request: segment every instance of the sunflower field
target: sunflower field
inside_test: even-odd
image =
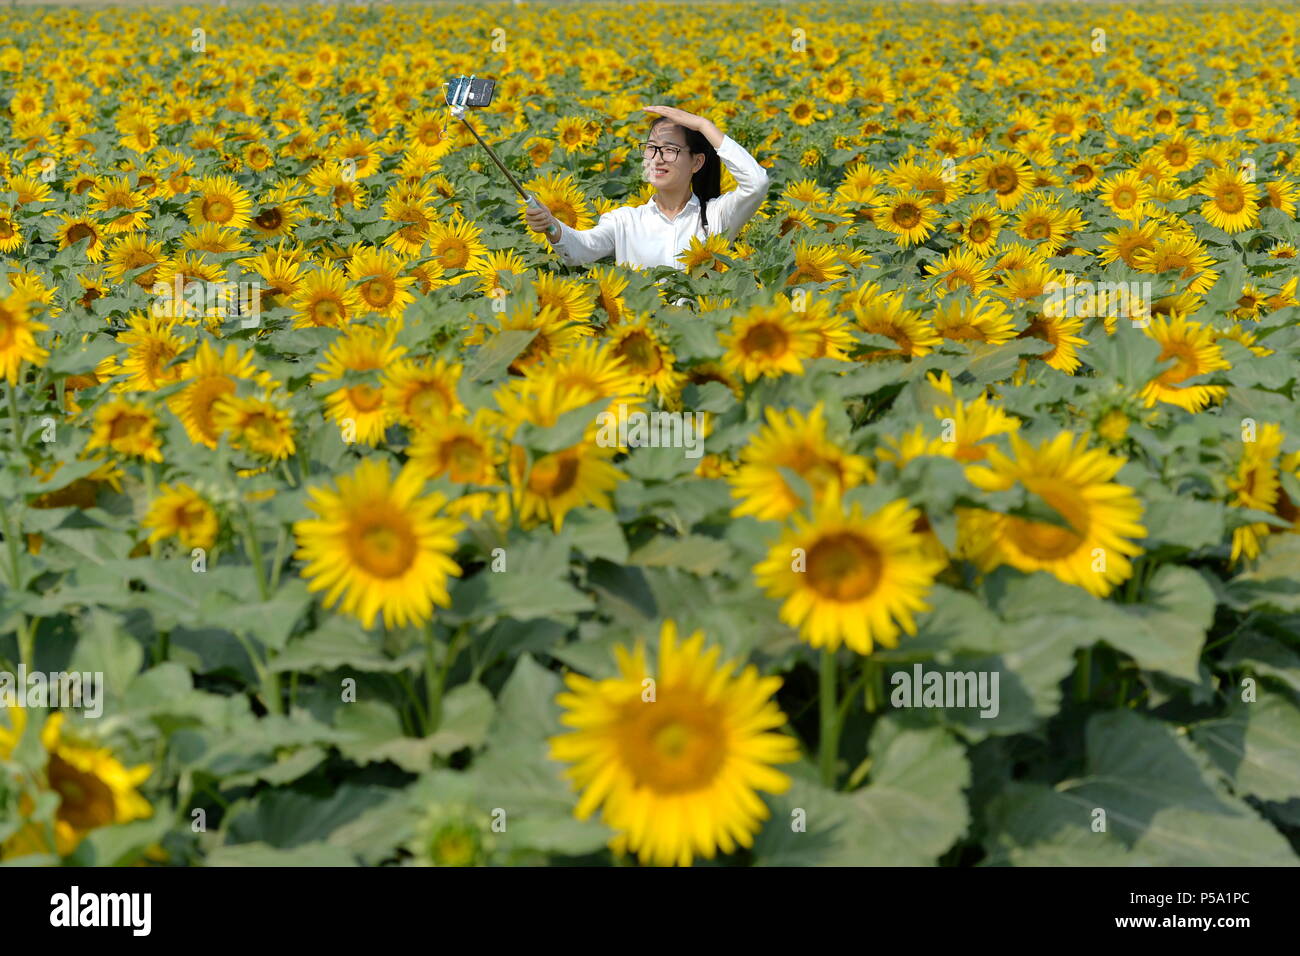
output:
[[[231,3],[0,9],[0,861],[22,865],[1295,865],[1300,847],[1300,224],[1300,11],[1290,4],[552,3]],[[496,99],[467,118],[561,221],[584,230],[610,209],[653,201],[638,151],[659,102],[711,119],[769,171],[765,204],[736,236],[694,241],[676,268],[566,267],[524,220],[524,204],[444,101],[444,83],[458,74],[495,78]],[[82,674],[81,706],[33,691],[32,674]],[[664,426],[647,434],[607,427],[611,418]]]

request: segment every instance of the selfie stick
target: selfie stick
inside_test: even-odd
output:
[[[447,100],[451,113],[463,122],[478,142],[486,151],[495,164],[507,178],[512,186],[527,203],[530,208],[540,208],[541,204],[535,197],[526,192],[498,157],[494,150],[482,139],[465,117],[470,86],[468,82],[458,84],[453,93],[447,94]]]

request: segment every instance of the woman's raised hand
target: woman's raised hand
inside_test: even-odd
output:
[[[663,117],[687,129],[700,130],[704,123],[709,122],[701,117],[671,106],[659,105],[644,106],[643,110]]]

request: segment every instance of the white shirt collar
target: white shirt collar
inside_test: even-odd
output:
[[[678,219],[682,218],[693,206],[698,208],[699,204],[698,197],[692,192],[686,204],[678,214]],[[648,201],[648,202],[659,216],[666,221],[672,222],[675,220],[670,220],[660,207],[653,194]]]

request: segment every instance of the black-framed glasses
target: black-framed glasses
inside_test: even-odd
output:
[[[682,151],[682,147],[674,145],[666,145],[662,146],[646,142],[641,144],[644,157],[653,157],[657,154],[667,163],[674,163]]]

